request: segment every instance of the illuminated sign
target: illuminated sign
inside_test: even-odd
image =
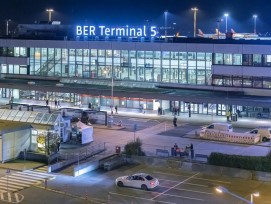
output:
[[[118,27],[94,26],[76,26],[76,35],[79,36],[106,36],[125,37],[145,37],[149,36],[153,37],[157,35],[158,34],[157,30],[155,26],[145,27],[147,26],[139,27],[131,27],[127,26],[123,27]]]

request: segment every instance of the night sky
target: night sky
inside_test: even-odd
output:
[[[177,31],[182,35],[192,35],[193,31],[193,14],[191,8],[196,6],[199,10],[197,17],[197,27],[206,33],[214,33],[217,26],[216,19],[222,18],[225,12],[229,12],[228,23],[228,29],[233,28],[238,32],[253,32],[254,22],[252,15],[257,13],[257,32],[262,34],[271,33],[270,7],[271,3],[270,0],[191,0],[102,0],[13,0],[1,0],[0,17],[3,25],[6,19],[12,19],[13,26],[19,23],[32,23],[36,21],[41,21],[48,20],[48,13],[45,8],[52,8],[55,10],[52,15],[52,20],[60,21],[64,24],[88,24],[114,26],[121,26],[128,25],[139,26],[145,24],[147,19],[151,20],[151,24],[159,27],[164,26],[164,11],[168,10],[168,27],[172,26],[172,32],[176,33]],[[225,32],[225,16],[223,21],[220,25],[220,30]]]

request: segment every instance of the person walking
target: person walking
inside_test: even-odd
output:
[[[46,101],[46,106],[50,105],[49,104],[48,98]]]
[[[115,113],[118,114],[118,106],[116,104],[115,109]]]
[[[177,127],[177,119],[174,115],[173,123],[174,127]]]
[[[56,98],[55,100],[55,107],[56,109],[58,104]]]

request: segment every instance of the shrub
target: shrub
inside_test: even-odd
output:
[[[266,156],[249,156],[231,155],[219,153],[212,152],[214,153],[211,153],[208,159],[208,163],[212,165],[225,166],[227,167],[238,168],[249,170],[262,171],[271,172],[271,153],[270,153]]]
[[[138,138],[134,141],[132,141],[126,144],[124,148],[124,153],[127,155],[132,155],[145,156],[145,154],[142,150],[142,141]]]

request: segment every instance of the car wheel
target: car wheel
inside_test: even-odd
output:
[[[141,189],[144,190],[148,190],[147,186],[144,184],[142,186],[141,184]]]
[[[117,184],[117,186],[122,187],[124,186],[123,183],[124,182],[118,181]]]
[[[265,142],[267,141],[267,138],[265,137],[263,137],[262,141]]]

